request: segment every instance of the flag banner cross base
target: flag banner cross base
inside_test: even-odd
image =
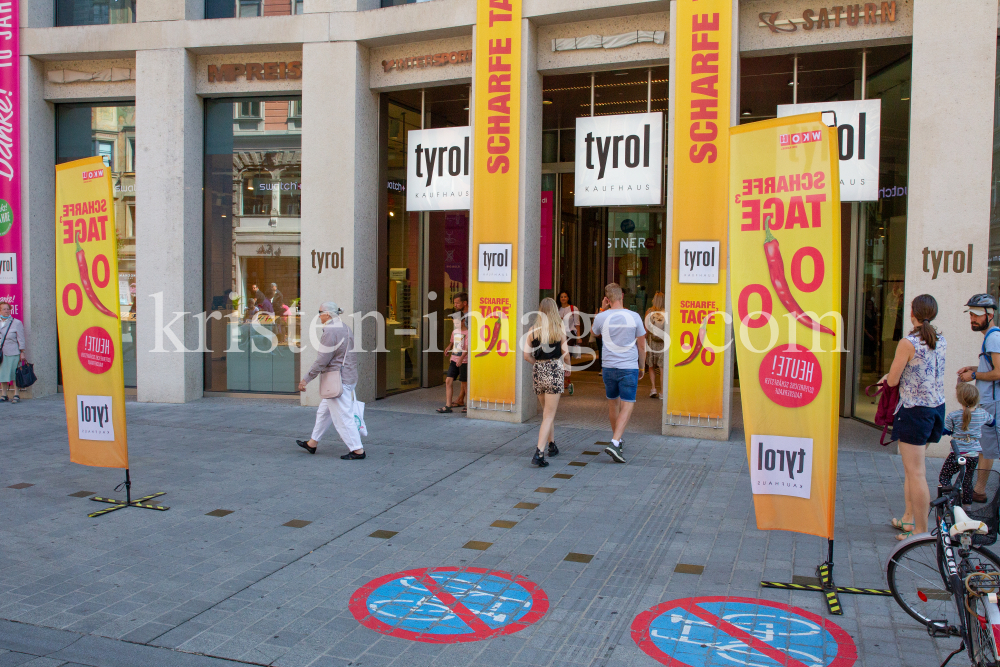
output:
[[[130,495],[131,489],[130,471],[126,468],[126,480],[114,490],[119,491],[123,486],[126,493],[126,498],[124,501],[116,499],[97,496],[92,497],[91,500],[112,505],[111,507],[87,514],[89,518],[96,518],[127,507],[134,507],[162,511],[167,511],[169,507],[147,502],[155,498],[165,495],[167,492],[159,492],[132,500]]]
[[[840,593],[859,595],[880,596],[889,596],[893,594],[888,590],[882,589],[855,587],[838,587],[835,583],[833,577],[833,570],[834,566],[833,557],[834,542],[831,538],[828,542],[828,559],[816,568],[816,574],[820,584],[786,583],[782,582],[762,581],[761,586],[765,588],[781,589],[785,590],[819,592],[823,594],[827,604],[829,615],[843,615],[843,610],[839,598]]]

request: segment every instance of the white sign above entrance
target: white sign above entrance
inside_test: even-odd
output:
[[[838,128],[840,156],[840,201],[877,201],[879,191],[878,178],[879,172],[881,99],[785,105],[777,106],[778,118],[807,113],[824,112],[823,120],[829,125],[835,121]]]
[[[408,132],[407,178],[405,189],[408,211],[426,211],[469,210],[471,199],[470,154],[470,128],[466,126],[413,131]]]
[[[575,207],[599,206],[662,205],[663,153],[663,112],[576,118]]]

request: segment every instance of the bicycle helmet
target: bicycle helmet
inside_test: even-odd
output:
[[[990,294],[980,293],[972,296],[966,304],[967,309],[966,312],[968,312],[972,309],[982,309],[984,314],[987,311],[997,311],[997,305],[995,300]]]

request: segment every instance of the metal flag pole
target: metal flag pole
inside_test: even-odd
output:
[[[105,515],[114,511],[128,507],[135,507],[154,510],[165,511],[169,509],[169,507],[147,502],[153,499],[166,494],[166,492],[159,492],[139,498],[134,501],[131,498],[131,487],[130,470],[125,468],[126,476],[124,482],[115,487],[115,491],[120,491],[124,488],[126,495],[126,499],[124,502],[120,500],[95,496],[90,499],[94,501],[111,504],[111,507],[88,514],[88,517],[93,518]]]

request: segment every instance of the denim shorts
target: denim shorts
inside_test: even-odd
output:
[[[639,372],[637,368],[627,369],[612,368],[604,367],[601,371],[608,399],[619,399],[626,402],[635,403],[638,385]]]
[[[928,443],[936,443],[940,441],[943,432],[945,412],[945,403],[935,407],[916,406],[909,408],[901,407],[894,417],[892,434],[894,439],[907,444],[922,446]]]

